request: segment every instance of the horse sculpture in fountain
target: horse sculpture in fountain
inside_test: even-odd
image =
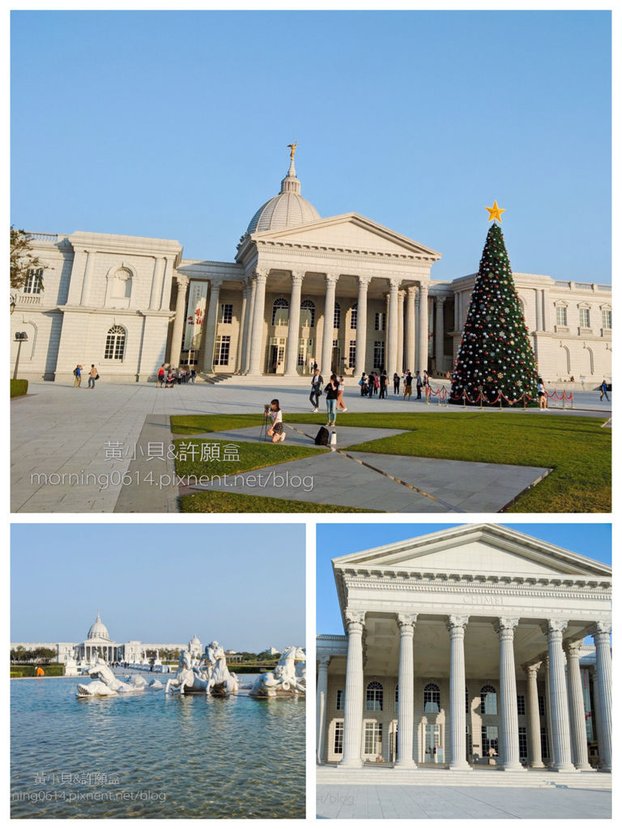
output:
[[[262,698],[288,698],[306,694],[306,655],[303,649],[293,646],[289,646],[283,652],[273,672],[268,672],[257,678],[250,692],[251,696]]]
[[[194,664],[191,654],[187,650],[183,650],[180,654],[177,675],[166,683],[166,694],[172,694],[200,693],[218,697],[226,697],[238,693],[239,683],[236,675],[227,669],[225,650],[214,640],[205,649],[202,659],[198,664]]]
[[[115,676],[112,670],[104,660],[98,657],[94,665],[90,667],[88,672],[93,681],[86,684],[78,684],[77,697],[82,698],[112,696],[122,694],[142,692],[148,688],[158,691],[162,686],[160,682],[154,682],[149,685],[143,677],[138,675],[132,676],[127,682],[123,682]]]

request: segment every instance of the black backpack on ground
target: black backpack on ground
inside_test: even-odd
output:
[[[328,446],[329,444],[330,435],[328,430],[326,427],[322,426],[319,430],[315,438],[315,445],[320,446]]]

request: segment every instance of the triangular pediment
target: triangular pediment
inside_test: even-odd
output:
[[[532,577],[569,576],[611,578],[611,569],[605,565],[513,530],[497,525],[473,525],[465,527],[457,527],[406,541],[338,558],[333,560],[335,571],[406,571],[419,572],[504,575]]]
[[[397,255],[434,261],[442,258],[440,253],[356,213],[348,213],[289,228],[252,234],[252,239],[258,242],[277,242],[297,246],[305,246],[389,255]]]

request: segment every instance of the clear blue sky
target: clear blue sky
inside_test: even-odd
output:
[[[487,228],[485,208],[496,198],[505,209],[504,230],[513,270],[549,274],[556,278],[610,282],[610,63],[610,16],[608,12],[13,12],[12,16],[12,222],[36,231],[70,232],[76,229],[179,239],[187,257],[232,260],[238,240],[257,207],[276,192],[287,167],[287,143],[300,142],[297,164],[305,195],[325,217],[354,210],[438,250],[445,256],[433,269],[433,278],[451,278],[477,270]]]
[[[227,648],[252,651],[305,643],[305,530],[303,525],[147,524],[77,524],[33,525],[19,524],[12,527],[11,586],[11,641],[81,641],[99,610],[113,640],[186,642],[195,632],[203,642],[216,639]]]
[[[454,525],[440,524],[375,524],[317,525],[317,598],[316,613],[318,633],[344,633],[340,614],[331,563],[332,558],[439,531]],[[612,556],[611,524],[578,524],[503,524],[510,528],[611,566]]]

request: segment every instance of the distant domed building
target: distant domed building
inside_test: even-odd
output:
[[[185,259],[179,241],[78,231],[69,234],[31,233],[33,252],[47,268],[32,270],[22,289],[12,292],[12,359],[15,364],[20,332],[20,372],[25,378],[72,381],[75,365],[96,363],[103,381],[137,382],[155,378],[160,364],[192,368],[205,375],[235,375],[258,379],[263,375],[282,376],[297,383],[317,364],[326,379],[331,371],[350,376],[384,368],[389,373],[425,369],[439,376],[451,370],[460,342],[476,274],[445,281],[432,281],[432,268],[442,254],[355,212],[325,217],[302,194],[295,166],[296,145],[290,145],[290,165],[278,192],[257,209],[240,239],[233,262]],[[546,275],[513,273],[541,375],[547,383],[569,380],[595,382],[611,376],[611,287],[587,282],[557,281]]]

